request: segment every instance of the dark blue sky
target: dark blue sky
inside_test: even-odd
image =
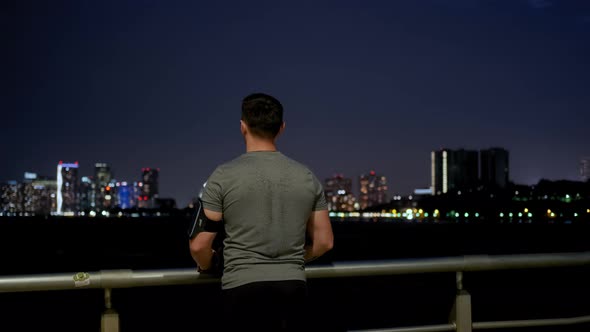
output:
[[[141,167],[160,167],[160,196],[176,198],[180,206],[186,204],[216,165],[244,152],[239,126],[241,98],[252,92],[268,92],[283,101],[287,130],[277,143],[284,153],[308,165],[321,180],[337,172],[353,178],[372,169],[388,177],[392,193],[408,194],[415,188],[429,187],[430,151],[444,147],[478,149],[500,146],[510,150],[511,178],[517,183],[532,184],[541,179],[577,179],[578,159],[590,153],[590,1],[534,1],[409,0],[403,1],[205,1],[21,1],[2,10],[3,31],[9,31],[2,63],[3,80],[0,180],[21,179],[25,170],[53,176],[58,161],[80,161],[80,175],[92,175],[94,162],[110,162],[118,180],[138,181]]]

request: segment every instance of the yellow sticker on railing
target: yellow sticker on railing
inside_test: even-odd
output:
[[[85,272],[77,272],[73,277],[75,287],[82,287],[90,285],[90,277],[89,273]]]

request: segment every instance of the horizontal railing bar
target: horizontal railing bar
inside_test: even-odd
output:
[[[200,274],[196,269],[170,269],[166,270],[145,270],[141,271],[125,270],[104,270],[88,273],[88,279],[83,281],[75,281],[76,273],[31,275],[21,276],[0,277],[0,293],[11,292],[45,291],[54,290],[88,289],[113,288],[124,288],[154,286],[198,284],[212,283],[219,282],[219,278],[204,274]]]
[[[547,326],[570,325],[580,324],[590,322],[590,315],[584,316],[562,318],[545,319],[523,320],[499,321],[485,322],[476,322],[472,323],[472,329],[494,329],[511,328],[528,327]],[[358,330],[352,330],[349,332],[426,332],[449,331],[457,330],[454,324],[442,324],[438,325],[433,325],[409,327],[372,329]]]
[[[429,332],[452,331],[456,330],[455,324],[441,324],[439,325],[418,326],[412,327],[389,328],[381,329],[376,329],[356,330],[352,330],[348,332]]]
[[[526,327],[547,326],[568,325],[572,325],[585,323],[590,322],[590,315],[588,316],[584,316],[564,318],[543,319],[529,320],[496,321],[490,322],[474,322],[472,325],[473,329],[490,329],[511,328]]]
[[[350,262],[337,262],[329,266],[312,266],[306,268],[306,274],[308,278],[325,278],[348,277],[447,272],[542,268],[583,265],[590,264],[590,251],[579,253],[531,254],[522,255],[472,256],[398,260]],[[88,273],[87,279],[75,281],[75,273],[47,274],[0,277],[0,292],[15,292],[78,289],[99,288],[123,288],[168,285],[180,285],[219,282],[219,278],[199,274],[195,268],[185,269],[145,270],[136,271],[130,270],[105,270]]]
[[[326,278],[407,274],[467,271],[474,271],[541,268],[570,266],[590,264],[590,252],[581,252],[578,253],[538,254],[489,256],[487,255],[418,259],[379,261],[344,263],[335,263],[331,266],[324,266],[307,269],[307,278]]]

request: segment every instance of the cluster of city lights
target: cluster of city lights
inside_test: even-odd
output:
[[[332,218],[372,218],[395,219],[401,219],[410,220],[427,218],[429,217],[436,218],[440,218],[440,211],[436,208],[431,214],[422,209],[412,208],[407,208],[400,211],[393,209],[391,211],[371,212],[337,212],[333,211],[328,214]],[[498,217],[503,218],[507,217],[510,218],[524,218],[522,217],[532,218],[533,214],[528,208],[524,208],[522,211],[514,212],[500,212]],[[478,212],[473,213],[469,212],[465,212],[451,211],[446,214],[447,217],[456,218],[464,217],[465,218],[473,217],[478,218],[482,215]],[[547,211],[547,217],[554,218],[556,217],[556,213],[549,208]],[[586,209],[586,213],[590,214],[590,209]],[[574,213],[573,216],[578,217],[579,213]]]
[[[126,217],[138,218],[143,217],[152,217],[169,216],[169,213],[165,212],[155,211],[133,212],[112,212],[104,210],[100,211],[95,211],[94,210],[87,212],[81,211],[79,212],[67,211],[60,214],[53,212],[50,214],[51,216],[68,217],[89,217],[91,218],[100,217],[112,218],[117,217],[119,218]],[[0,217],[26,217],[45,216],[45,214],[38,214],[31,212],[0,212]]]
[[[506,214],[504,212],[500,212],[499,217],[502,218],[506,217],[512,218],[516,216],[520,217],[518,218],[526,217],[530,218],[534,216],[533,215],[529,210],[528,208],[524,208],[524,210],[516,213],[510,212]]]
[[[376,218],[399,219],[404,219],[411,220],[416,219],[427,218],[430,216],[436,218],[440,216],[440,213],[438,209],[435,209],[433,213],[430,214],[422,209],[412,208],[408,208],[401,211],[394,209],[390,211],[374,212],[335,212],[333,211],[329,213],[329,216],[333,218]]]

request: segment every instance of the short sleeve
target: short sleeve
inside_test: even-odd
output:
[[[217,212],[223,212],[223,194],[221,182],[223,178],[221,174],[221,169],[217,168],[211,175],[207,180],[204,187],[202,197],[203,207],[209,210]]]
[[[312,210],[315,211],[326,210],[328,209],[324,191],[323,187],[319,180],[314,176],[313,175],[313,179],[315,190],[315,198],[314,205]]]

